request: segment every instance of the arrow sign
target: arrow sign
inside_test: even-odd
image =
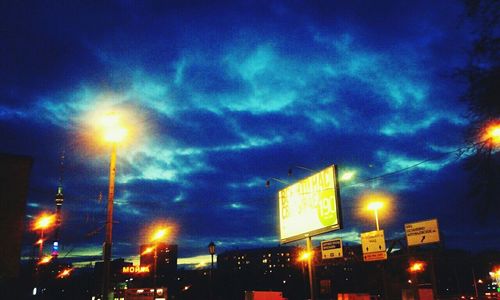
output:
[[[407,242],[408,246],[416,246],[424,244],[432,243],[436,243],[440,241],[438,225],[437,219],[427,220],[418,222],[405,224],[405,230]]]
[[[385,251],[386,249],[385,241],[384,237],[384,233],[383,229],[378,231],[373,231],[369,232],[361,233],[361,241],[363,249],[363,253],[369,253]]]

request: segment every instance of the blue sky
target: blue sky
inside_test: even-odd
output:
[[[345,228],[333,234],[350,243],[359,242],[359,233],[373,229],[372,218],[360,215],[360,196],[369,191],[383,191],[394,196],[391,212],[381,217],[387,238],[404,237],[404,223],[437,218],[448,246],[472,249],[499,248],[489,237],[498,236],[498,220],[478,219],[467,195],[468,174],[463,170],[462,159],[449,152],[464,146],[463,132],[468,123],[465,106],[459,99],[466,87],[452,75],[465,64],[471,39],[461,2],[343,1],[105,1],[101,3],[11,2],[0,12],[3,41],[0,74],[0,152],[30,155],[34,160],[28,199],[27,222],[41,211],[54,209],[54,197],[61,172],[59,165],[62,150],[65,154],[63,180],[65,198],[61,236],[62,254],[80,260],[92,260],[100,256],[104,233],[87,236],[104,223],[110,147],[100,142],[94,127],[96,114],[108,111],[122,111],[132,131],[126,143],[118,148],[113,257],[130,257],[136,255],[149,225],[162,219],[178,225],[171,242],[179,244],[179,256],[185,259],[207,254],[207,244],[213,239],[221,250],[278,245],[276,195],[283,186],[275,182],[266,190],[264,181],[273,176],[291,183],[311,174],[295,167],[292,178],[287,176],[287,169],[297,165],[319,170],[336,163],[342,171],[357,170],[356,180],[340,186]],[[440,157],[408,171],[370,181],[366,179],[403,169],[426,159]],[[28,256],[33,234],[27,231],[25,251]]]

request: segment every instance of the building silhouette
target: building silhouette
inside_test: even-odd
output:
[[[157,243],[157,285],[168,285],[175,281],[177,271],[178,247],[177,245],[162,243]],[[140,265],[143,266],[150,265],[148,266],[153,266],[154,262],[154,251],[145,251],[149,248],[155,246],[152,244],[144,244],[140,246]],[[150,277],[152,280],[153,273],[151,271]]]

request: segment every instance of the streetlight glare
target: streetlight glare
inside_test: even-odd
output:
[[[141,254],[141,255],[145,255],[153,252],[153,251],[156,247],[154,246],[153,246],[146,248]]]
[[[500,145],[500,121],[494,121],[486,126],[481,137],[481,139],[488,142],[491,146],[495,146]]]
[[[159,229],[153,234],[152,241],[155,241],[160,239],[164,237],[167,233],[167,229],[166,228],[163,228]]]
[[[100,124],[104,131],[104,140],[115,143],[123,141],[126,136],[127,136],[128,130],[123,126],[120,118],[117,114],[113,113],[109,113],[102,117],[100,121]]]
[[[312,252],[310,251],[302,251],[298,259],[300,261],[305,261],[309,260],[312,256]]]
[[[57,278],[61,278],[68,277],[71,273],[73,269],[71,268],[67,269],[65,269],[60,272],[57,276]]]
[[[367,210],[372,210],[372,211],[381,209],[384,205],[384,203],[379,201],[373,201],[375,202],[370,202],[367,207],[369,209]]]
[[[43,230],[46,229],[55,223],[55,215],[42,214],[41,216],[36,219],[33,228],[35,230],[39,230],[39,229]]]
[[[42,258],[38,263],[38,265],[40,265],[48,263],[52,260],[52,256],[46,256]]]
[[[356,171],[344,171],[340,176],[339,180],[343,182],[352,180],[355,176],[356,175]]]
[[[424,270],[424,266],[425,266],[423,262],[416,262],[412,263],[409,270],[411,271],[409,272],[420,272]]]

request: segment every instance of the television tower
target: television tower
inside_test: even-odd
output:
[[[52,251],[52,257],[57,258],[59,254],[59,235],[60,227],[62,222],[61,211],[62,205],[64,201],[63,190],[62,185],[62,181],[64,162],[64,150],[61,155],[60,170],[60,175],[58,187],[57,192],[55,197],[56,211],[56,216],[55,229],[53,246]]]

